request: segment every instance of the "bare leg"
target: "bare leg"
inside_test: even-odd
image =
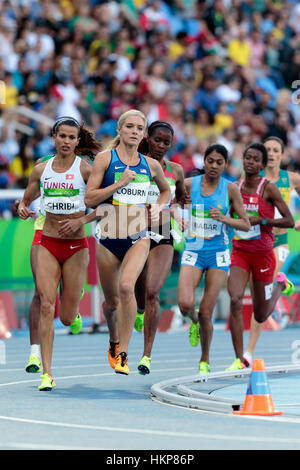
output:
[[[256,321],[253,313],[251,319],[251,324],[249,336],[249,340],[247,348],[247,352],[248,352],[253,356],[254,356],[255,348],[263,328],[263,324]],[[274,249],[274,253],[276,258],[276,266],[274,274],[274,279],[276,279],[276,275],[281,269],[284,263],[284,261],[279,259],[279,248],[281,247],[277,247]],[[288,246],[284,246],[284,248],[288,249]],[[252,288],[252,284],[250,284],[251,289]],[[253,294],[252,297],[253,299]]]
[[[122,265],[122,269],[119,286],[120,301],[118,305],[117,312],[118,324],[120,340],[118,351],[128,353],[128,347],[132,333],[136,317],[137,305],[135,295],[135,286],[137,279],[141,272],[146,262],[149,251],[149,240],[143,239],[136,243],[129,249],[124,258]]]
[[[61,274],[61,269],[59,264],[55,258],[47,249],[40,245],[38,253],[37,274],[37,285],[41,300],[40,323],[39,327],[43,372],[52,375],[51,368],[54,334],[53,321],[55,309],[55,305],[57,290]]]
[[[198,315],[195,311],[195,289],[199,284],[202,278],[203,272],[199,269],[195,267],[186,265],[182,265],[180,271],[178,285],[178,304],[181,312],[183,316],[188,316],[195,324],[198,320]]]
[[[160,317],[160,309],[159,296],[161,289],[165,282],[171,268],[173,257],[173,247],[169,245],[162,245],[151,249],[147,262],[146,293],[146,301],[144,325],[144,350],[143,355],[150,357]]]
[[[31,268],[35,284],[34,295],[30,306],[29,313],[29,320],[30,342],[31,345],[39,345],[40,343],[39,331],[40,309],[40,297],[37,289],[36,278],[37,261],[37,257],[39,245],[35,244],[37,245],[32,245],[30,253],[30,258]]]
[[[117,319],[117,309],[119,301],[119,287],[118,289],[119,277],[120,261],[108,250],[101,244],[97,246],[97,258],[99,277],[105,300],[103,303],[103,311],[107,324],[109,332],[110,342],[115,343],[119,343],[119,337]]]
[[[212,316],[215,305],[221,289],[226,279],[227,275],[225,271],[218,269],[211,269],[206,272],[205,281],[205,287],[203,297],[200,304],[199,310],[200,332],[202,354],[200,360],[209,363],[209,359],[210,347],[213,334]]]
[[[230,271],[228,282],[228,290],[230,297],[230,312],[229,323],[233,345],[236,357],[242,360],[243,356],[243,328],[242,307],[242,303],[244,294],[249,277],[249,273],[245,270],[237,266],[231,266]]]

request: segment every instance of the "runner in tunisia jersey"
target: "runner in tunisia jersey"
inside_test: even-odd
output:
[[[47,212],[55,214],[71,214],[82,211],[85,211],[86,207],[84,203],[84,199],[86,184],[81,174],[80,167],[81,161],[82,159],[76,156],[73,165],[66,172],[60,173],[55,172],[52,168],[54,157],[49,160],[46,165],[41,177],[40,182],[41,197],[44,210]]]

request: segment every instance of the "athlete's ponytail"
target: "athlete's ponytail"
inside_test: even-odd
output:
[[[82,156],[88,156],[93,159],[94,159],[95,154],[101,150],[102,148],[101,143],[96,140],[93,135],[91,131],[90,131],[82,125],[80,126],[79,135],[79,139],[80,137],[79,143],[75,150],[75,153]]]

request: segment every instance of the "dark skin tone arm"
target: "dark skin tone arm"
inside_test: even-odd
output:
[[[282,217],[278,219],[267,219],[267,225],[274,227],[283,228],[293,228],[295,224],[293,217],[287,205],[283,199],[279,190],[275,184],[268,182],[265,188],[264,195],[264,199],[278,209]],[[251,225],[257,225],[262,223],[262,217],[249,217]]]

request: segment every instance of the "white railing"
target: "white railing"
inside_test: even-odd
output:
[[[31,136],[34,134],[35,130],[29,126],[25,124],[18,121],[17,117],[20,115],[30,119],[37,122],[45,124],[51,128],[55,121],[42,113],[37,112],[30,109],[25,106],[17,106],[12,108],[6,109],[3,118],[4,122],[13,130],[17,130],[22,133]]]

